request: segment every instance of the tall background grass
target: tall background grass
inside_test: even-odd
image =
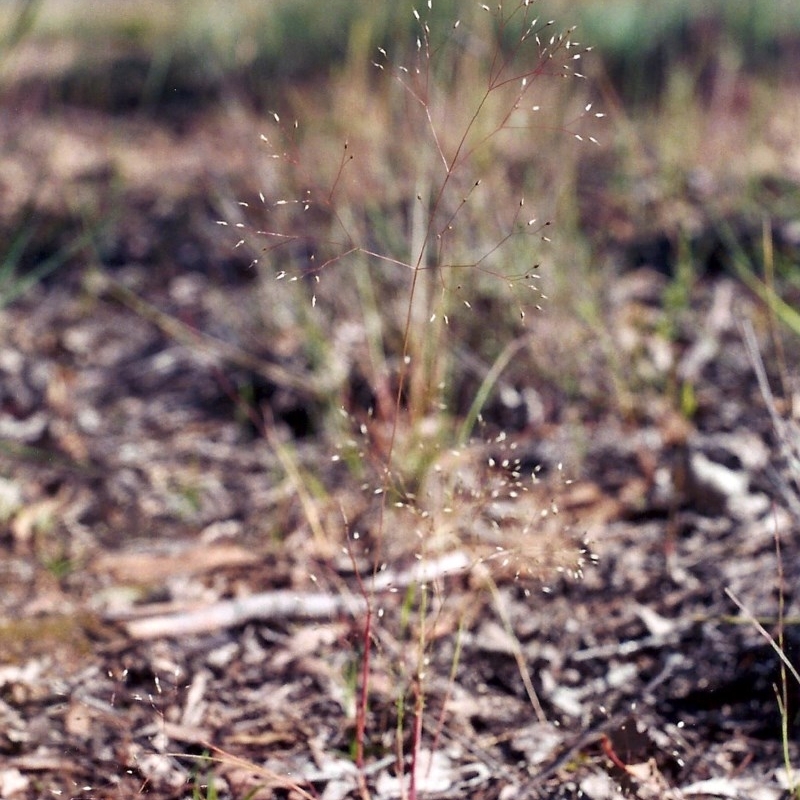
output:
[[[415,36],[410,0],[374,4],[365,0],[332,0],[323,6],[310,0],[274,0],[268,3],[250,0],[228,3],[217,0],[179,0],[166,4],[149,0],[90,3],[83,0],[7,0],[0,7],[6,49],[11,43],[73,39],[78,45],[73,69],[88,69],[112,53],[127,50],[141,59],[140,74],[105,74],[110,83],[126,79],[139,84],[142,100],[152,100],[161,93],[199,84],[214,85],[229,76],[254,96],[270,97],[277,82],[315,77],[388,43],[400,48]],[[733,59],[745,69],[772,70],[800,49],[800,7],[791,0],[710,0],[701,4],[687,0],[667,0],[656,5],[638,0],[613,0],[601,4],[588,0],[545,0],[533,4],[536,13],[576,27],[578,38],[591,45],[625,92],[639,99],[653,99],[663,81],[666,70],[687,59],[699,68],[717,59]],[[468,4],[443,0],[432,5],[431,18],[433,27],[458,17]],[[509,44],[517,31],[508,31]]]

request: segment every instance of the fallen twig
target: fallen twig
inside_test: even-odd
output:
[[[198,609],[138,618],[124,623],[127,633],[134,639],[149,639],[211,632],[224,628],[234,627],[255,619],[322,619],[343,615],[363,614],[368,604],[362,596],[288,590],[277,590],[234,599],[221,601]],[[373,592],[387,591],[414,583],[431,582],[453,574],[463,573],[473,563],[465,552],[458,551],[435,559],[421,561],[402,573],[382,572],[375,576],[368,587]]]

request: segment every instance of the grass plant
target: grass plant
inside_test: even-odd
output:
[[[796,719],[791,717],[789,698],[790,690],[789,686],[790,680],[800,687],[800,674],[788,656],[785,644],[785,590],[779,538],[776,535],[776,553],[778,560],[778,616],[776,621],[777,635],[771,634],[734,593],[726,588],[726,593],[747,621],[766,641],[779,659],[779,681],[774,687],[776,699],[780,714],[781,729],[780,734],[787,788],[793,798],[800,797],[800,781],[792,763],[791,748],[793,737],[792,731],[796,726]]]
[[[783,396],[788,400],[789,419],[780,413],[758,345],[752,324],[748,321],[741,325],[741,331],[765,406],[770,416],[778,450],[784,469],[776,473],[778,492],[796,520],[800,522],[800,428],[792,411],[791,390],[785,353],[781,344],[779,323],[787,324],[794,334],[798,333],[784,317],[775,303],[779,299],[774,286],[774,269],[772,243],[769,225],[765,220],[763,235],[764,282],[755,276],[740,248],[734,248],[738,273],[766,304],[768,313],[768,319]],[[778,612],[772,634],[766,627],[728,587],[725,591],[744,618],[770,646],[779,660],[779,679],[773,687],[780,715],[780,729],[786,788],[792,798],[800,798],[800,779],[792,762],[791,746],[795,737],[798,723],[797,712],[789,698],[797,693],[789,685],[800,686],[800,672],[787,646],[786,627],[798,621],[788,619],[786,613],[786,585],[780,535],[776,522],[775,543]]]
[[[299,341],[315,345],[303,357],[318,364],[344,363],[330,407],[343,406],[374,476],[367,483],[377,503],[367,537],[349,526],[346,546],[366,605],[361,637],[362,651],[353,748],[363,798],[371,796],[364,776],[369,745],[370,690],[384,610],[373,581],[400,552],[425,561],[473,536],[483,524],[503,542],[502,526],[515,527],[512,546],[486,544],[475,559],[510,567],[514,575],[540,574],[581,556],[573,543],[558,534],[548,555],[534,543],[536,522],[502,515],[498,509],[525,495],[538,480],[508,458],[496,459],[472,438],[486,402],[508,363],[527,346],[526,317],[544,301],[537,268],[549,241],[549,219],[538,214],[554,205],[531,165],[547,163],[534,155],[543,142],[566,141],[569,147],[591,146],[594,137],[582,127],[586,117],[602,116],[576,94],[561,95],[551,87],[558,78],[578,77],[586,49],[548,20],[536,17],[536,3],[520,2],[510,8],[472,5],[463,17],[438,26],[431,3],[413,13],[418,32],[411,48],[394,54],[380,47],[370,72],[352,64],[326,95],[271,114],[273,124],[262,136],[272,163],[258,203],[241,203],[241,216],[227,222],[242,234],[236,246],[251,248],[269,310],[280,309],[274,336],[285,336],[287,323]],[[404,792],[412,800],[418,796],[432,629],[446,601],[444,586],[421,581],[408,590],[403,611],[413,655],[400,665],[395,746],[398,775],[407,775]],[[471,401],[456,357],[462,331],[474,330],[476,314],[485,320],[485,336],[476,345],[486,367]],[[538,716],[545,717],[521,657],[520,672]],[[362,376],[364,399],[353,396],[352,375]],[[320,521],[307,511],[309,526],[320,540]],[[362,320],[356,328],[336,321],[352,319],[354,309]],[[486,576],[501,614],[502,606],[493,578]],[[506,446],[504,432],[492,444],[496,451]],[[515,175],[502,165],[515,164]]]

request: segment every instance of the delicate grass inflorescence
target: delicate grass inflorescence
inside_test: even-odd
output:
[[[553,125],[538,96],[541,78],[570,75],[584,51],[566,34],[555,34],[552,22],[529,18],[534,3],[522,3],[510,14],[479,5],[471,28],[457,21],[439,42],[424,21],[407,64],[389,68],[384,50],[374,76],[348,73],[316,107],[305,110],[312,120],[284,124],[285,113],[273,113],[274,128],[261,136],[270,147],[265,189],[259,193],[266,223],[249,224],[247,209],[235,223],[244,233],[239,245],[260,249],[253,263],[261,272],[266,324],[274,326],[276,338],[302,332],[305,358],[320,377],[320,391],[331,391],[338,401],[346,389],[353,404],[368,413],[371,430],[384,422],[391,432],[385,444],[396,445],[400,427],[419,428],[434,418],[453,417],[470,407],[463,372],[485,373],[500,356],[507,337],[523,337],[525,312],[541,303],[538,268],[542,245],[548,241],[549,220],[524,200],[527,191],[539,192],[543,212],[552,211],[552,189],[539,184],[536,133],[546,140],[554,128],[562,138],[569,125]],[[488,319],[483,342],[460,341],[479,315]],[[270,279],[274,278],[296,286],[281,295]],[[467,347],[480,365],[464,364]],[[589,103],[570,125],[589,113]],[[559,118],[565,110],[556,107],[551,116]],[[469,409],[473,423],[481,408]],[[351,324],[356,310],[360,324]]]
[[[463,550],[469,557],[454,570],[458,576],[481,564],[476,586],[489,587],[502,617],[497,581],[548,578],[564,570],[579,573],[586,551],[567,533],[535,464],[526,464],[504,430],[482,415],[505,366],[529,344],[525,316],[544,302],[538,267],[547,243],[555,188],[547,184],[545,147],[569,137],[577,145],[597,142],[581,128],[593,105],[553,86],[559,78],[579,77],[584,48],[549,20],[536,17],[536,2],[471,6],[466,17],[441,30],[427,22],[427,8],[413,11],[418,31],[410,47],[397,55],[381,47],[370,71],[351,63],[327,96],[316,96],[316,105],[272,112],[270,127],[261,137],[269,151],[258,203],[239,203],[239,211],[226,222],[240,233],[236,246],[252,249],[266,318],[279,347],[300,348],[315,377],[314,390],[329,408],[325,424],[338,441],[334,462],[342,462],[372,500],[355,520],[343,509],[345,539],[322,527],[307,498],[302,501],[316,540],[344,541],[366,604],[355,727],[355,759],[362,775],[361,795],[369,795],[364,779],[370,687],[379,624],[385,625],[380,575],[409,554],[420,563],[434,563],[445,554]],[[395,664],[398,683],[396,751],[399,770],[409,772],[408,796],[416,796],[426,700],[426,670],[436,622],[445,611],[447,572],[412,582],[403,607],[416,657]],[[542,712],[526,669],[520,660],[524,683],[540,717]],[[294,470],[293,483],[304,497],[304,476]]]

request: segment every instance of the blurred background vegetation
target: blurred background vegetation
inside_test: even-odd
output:
[[[401,51],[417,35],[410,0],[376,3],[365,0],[331,0],[323,5],[311,0],[176,0],[167,4],[151,0],[113,0],[104,4],[79,0],[5,0],[0,6],[4,53],[23,43],[73,42],[77,51],[62,75],[63,98],[96,103],[156,103],[168,93],[197,101],[235,87],[257,100],[269,100],[276,90],[276,82],[304,79],[325,74],[350,60],[374,56],[378,45]],[[665,0],[657,4],[636,0],[611,0],[601,4],[591,0],[543,0],[532,5],[539,18],[555,18],[561,26],[576,27],[576,37],[593,48],[624,100],[656,101],[669,71],[682,64],[697,73],[726,66],[773,76],[788,75],[800,50],[800,6],[792,0],[706,0]],[[438,0],[429,14],[432,28],[472,12],[472,5],[458,0]],[[512,26],[507,40],[513,41],[517,32]],[[110,57],[116,66],[108,70]]]
[[[373,163],[402,170],[403,155],[392,151],[390,115],[370,116],[388,97],[372,96],[365,71],[383,46],[395,65],[412,56],[418,30],[409,1],[295,0],[107,0],[4,0],[0,5],[0,99],[7,115],[30,113],[45,119],[66,108],[111,119],[141,119],[161,126],[204,165],[202,181],[173,159],[156,168],[152,151],[83,169],[82,187],[51,191],[67,199],[43,202],[48,175],[1,178],[9,196],[28,186],[27,200],[7,204],[0,216],[9,245],[0,255],[0,284],[7,282],[1,302],[9,302],[42,276],[86,253],[86,236],[103,267],[135,260],[172,267],[225,269],[236,257],[210,242],[214,219],[236,217],[235,200],[254,197],[260,181],[274,180],[243,145],[235,177],[230,162],[247,135],[257,140],[260,122],[273,110],[323,118],[304,152],[310,169],[323,172],[346,135],[360,136],[365,150],[383,137]],[[548,292],[584,330],[553,342],[553,376],[579,392],[564,364],[577,339],[590,339],[598,326],[609,274],[647,264],[669,277],[669,299],[677,311],[689,303],[693,282],[706,271],[761,272],[765,219],[776,247],[769,251],[776,273],[797,291],[800,206],[795,108],[800,57],[800,5],[794,0],[664,0],[656,4],[642,0],[541,0],[532,4],[536,17],[557,20],[553,30],[575,29],[573,37],[593,51],[579,64],[588,81],[571,81],[566,100],[550,98],[555,139],[545,137],[525,154],[507,152],[506,175],[519,180],[554,225],[560,244],[543,259],[552,267]],[[464,0],[434,0],[429,16],[434,43],[494,24],[496,18]],[[373,235],[384,240],[403,229],[409,175],[387,174],[381,183],[384,200],[365,205]],[[592,104],[609,117],[581,133],[601,139],[600,149],[575,151],[572,128],[559,121],[571,108]],[[187,139],[200,116],[230,114],[203,149]],[[510,50],[519,42],[520,29],[513,19],[501,39]],[[458,46],[481,57],[481,37],[458,39]],[[129,129],[115,145],[141,147]],[[236,131],[232,123],[239,112],[252,115]],[[451,27],[460,14],[469,18],[460,30]],[[246,270],[251,256],[242,253],[238,270]],[[22,153],[28,145],[22,132],[15,144]],[[63,147],[73,159],[80,142]],[[487,345],[479,331],[472,331],[475,343]],[[481,354],[492,364],[497,350]],[[493,204],[516,202],[505,195]]]

